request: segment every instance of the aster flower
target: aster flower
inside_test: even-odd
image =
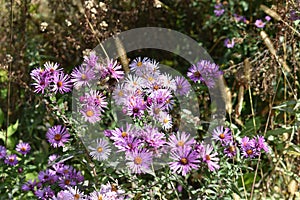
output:
[[[190,139],[190,135],[189,133],[181,132],[177,132],[177,134],[172,134],[168,139],[169,142],[167,143],[171,148],[171,150],[177,150],[179,148],[184,148],[184,147],[188,148],[189,147],[190,149],[195,142],[194,138]]]
[[[35,187],[37,183],[36,184],[36,180],[30,180],[26,182],[26,183],[22,185],[21,189],[24,191],[34,191],[34,187]]]
[[[49,156],[48,160],[48,164],[50,164],[60,157],[61,156],[55,155],[57,154],[53,154]]]
[[[160,80],[164,88],[169,89],[174,91],[176,88],[176,83],[172,76],[168,74],[163,74],[159,76],[159,80]]]
[[[240,144],[241,148],[241,153],[243,158],[254,158],[257,154],[256,148],[255,147],[255,143],[256,143],[255,139],[251,139],[251,140],[246,136],[244,137],[243,137]]]
[[[159,132],[157,128],[151,127],[153,126],[148,125],[143,128],[143,130],[139,131],[139,137],[143,138],[143,139],[148,145],[148,146],[156,149],[163,146],[166,142],[165,139],[165,135],[163,133]]]
[[[130,152],[126,152],[126,160],[128,160],[127,165],[129,167],[133,173],[138,173],[136,174],[144,173],[148,172],[150,169],[150,165],[152,162],[152,154],[146,150],[145,149],[137,150],[137,149],[135,150]]]
[[[81,110],[79,111],[81,112],[83,116],[85,121],[91,123],[95,123],[99,121],[100,121],[101,117],[100,119],[101,114],[99,109],[98,109],[93,106],[87,106]]]
[[[175,77],[175,81],[176,87],[175,94],[184,95],[188,95],[191,88],[191,86],[186,79],[182,76],[177,76]]]
[[[161,104],[159,104],[153,103],[151,106],[147,107],[147,110],[150,116],[154,117],[155,120],[159,120],[162,113],[163,111],[164,113],[165,107],[165,106]]]
[[[142,74],[140,73],[142,70],[142,68],[146,68],[147,67],[146,64],[147,63],[151,60],[150,59],[146,57],[142,59],[143,58],[139,57],[137,58],[136,58],[131,62],[129,66],[131,71],[135,72],[136,74],[137,72],[137,76],[138,75]]]
[[[272,20],[271,19],[271,17],[267,15],[266,17],[265,15],[265,20],[268,21]]]
[[[69,192],[71,193],[74,199],[79,200],[85,200],[86,198],[86,197],[83,192],[80,191],[77,187],[76,185],[73,189],[73,187],[67,187]]]
[[[44,183],[49,181],[51,176],[54,176],[53,172],[52,174],[51,172],[48,168],[46,171],[40,171],[38,175],[38,179],[39,179],[41,183]]]
[[[7,153],[6,152],[6,148],[4,146],[0,145],[0,159],[1,159],[5,158]]]
[[[146,107],[145,103],[143,99],[139,97],[134,98],[130,99],[127,103],[127,115],[134,117],[138,117],[139,119],[144,113],[144,109],[145,111]]]
[[[214,9],[214,14],[218,17],[224,14],[225,11],[222,4],[220,3],[214,5],[215,11]]]
[[[294,21],[299,20],[300,20],[300,15],[299,11],[297,11],[293,9],[291,10],[290,11],[290,20]]]
[[[8,165],[13,166],[17,165],[18,161],[17,158],[18,157],[14,154],[10,155],[7,155],[5,160],[3,161]]]
[[[69,75],[66,74],[66,75],[62,72],[58,74],[55,74],[53,77],[52,91],[55,93],[59,92],[59,93],[63,94],[71,91],[72,85],[72,84],[70,80]]]
[[[232,141],[232,134],[230,129],[229,128],[225,128],[225,130],[223,126],[220,126],[216,127],[213,131],[212,136],[213,134],[213,139],[217,140],[215,141],[220,141],[223,146],[228,144],[228,143]]]
[[[197,165],[201,162],[198,159],[199,156],[198,153],[190,148],[182,147],[184,148],[176,149],[175,151],[171,151],[171,158],[173,161],[169,163],[171,169],[173,173],[180,173],[184,176],[193,169],[197,169],[199,166]]]
[[[90,151],[90,155],[94,158],[99,161],[107,160],[111,152],[111,149],[109,148],[109,144],[106,140],[102,139],[97,139],[95,142],[96,144],[92,146],[89,146],[88,148]]]
[[[49,72],[50,76],[54,76],[53,75],[61,73],[63,69],[61,67],[59,70],[59,64],[57,63],[46,62],[44,65],[45,69],[45,71]]]
[[[218,154],[217,152],[211,152],[213,151],[213,147],[209,144],[208,143],[205,147],[204,151],[202,152],[200,156],[201,156],[203,162],[207,163],[208,167],[210,171],[214,171],[220,168],[220,166],[218,164],[219,158],[215,156],[219,155]]]
[[[74,197],[68,190],[65,190],[58,192],[56,197],[52,197],[54,198],[51,200],[73,200],[74,198]]]
[[[127,84],[126,86],[123,82],[122,84],[118,84],[114,90],[113,93],[113,98],[116,104],[118,105],[122,105],[126,102],[127,92]]]
[[[123,78],[124,76],[124,72],[120,70],[122,70],[121,64],[120,66],[119,64],[118,66],[117,61],[109,60],[108,58],[107,62],[107,66],[106,68],[111,77],[112,77],[118,81],[118,80]]]
[[[69,186],[74,186],[78,183],[76,183],[76,179],[75,181],[69,174],[66,174],[66,175],[59,178],[58,183],[59,187],[63,189],[65,189]]]
[[[129,74],[126,78],[125,82],[126,90],[132,91],[136,91],[137,89],[141,89],[142,87],[142,78],[138,76]]]
[[[90,56],[84,56],[84,63],[90,68],[94,68],[96,66],[98,59],[98,57],[95,52],[92,52],[88,55]]]
[[[71,74],[71,82],[75,83],[74,84],[74,87],[77,89],[81,88],[83,86],[89,86],[91,81],[95,79],[95,74],[92,69],[82,65],[74,69],[73,70]]]
[[[234,39],[231,39],[231,41],[228,37],[226,40],[225,38],[224,45],[225,47],[229,48],[233,48],[235,44]]]
[[[70,135],[68,132],[66,128],[60,125],[56,125],[51,128],[49,128],[47,134],[46,132],[46,136],[50,144],[55,148],[64,146],[64,143],[68,142]]]
[[[228,145],[224,150],[225,155],[231,158],[235,156],[236,154],[236,148],[237,148],[235,144],[231,143],[228,144]]]
[[[213,88],[215,85],[216,79],[217,79],[222,75],[222,71],[219,70],[219,66],[207,60],[203,60],[194,65],[193,65],[190,67],[188,72],[187,75],[192,81],[196,82],[200,81],[205,83],[206,84],[208,88]]]
[[[55,196],[53,195],[55,195],[53,190],[49,187],[51,186],[48,186],[42,189],[38,189],[35,193],[35,194],[38,198],[39,199],[53,199],[51,198]]]
[[[256,150],[260,152],[262,149],[267,153],[269,153],[269,149],[267,144],[266,144],[264,136],[257,136],[255,144]]]
[[[264,28],[265,24],[261,19],[257,19],[255,22],[255,26],[258,28]]]
[[[106,98],[100,91],[94,90],[90,90],[90,91],[85,97],[85,99],[88,105],[98,107],[100,111],[104,111],[104,108],[107,108],[107,104],[109,103],[106,102]]]
[[[33,77],[31,78],[35,81],[32,85],[34,86],[34,92],[36,93],[40,93],[44,94],[45,91],[48,86],[49,86],[50,82],[49,78],[47,77],[43,77],[39,76],[37,77]]]
[[[27,143],[20,143],[16,146],[16,150],[22,154],[25,155],[29,152],[31,148],[29,144]]]
[[[246,17],[242,16],[239,16],[239,15],[235,13],[234,15],[234,19],[237,23],[240,22],[246,23],[247,20]]]
[[[165,130],[172,128],[172,120],[171,115],[167,114],[169,113],[163,112],[162,113],[159,120],[162,126]]]

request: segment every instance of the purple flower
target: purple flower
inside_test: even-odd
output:
[[[255,26],[258,28],[264,28],[265,24],[261,19],[257,19],[255,22]]]
[[[59,156],[55,154],[53,154],[49,156],[48,160],[48,164],[50,164],[56,160],[58,157],[59,159]]]
[[[256,150],[260,152],[262,148],[266,153],[269,153],[269,149],[267,144],[266,144],[264,136],[257,136],[257,139],[255,143]]]
[[[182,133],[178,132],[177,131],[177,135],[174,134],[169,137],[169,142],[167,143],[171,148],[173,150],[177,150],[177,149],[186,147],[187,148],[191,148],[191,147],[195,142],[194,138],[190,139],[190,135],[189,133],[181,132]]]
[[[144,109],[145,111],[146,107],[145,103],[143,99],[139,97],[134,97],[130,99],[127,103],[127,115],[134,117],[138,117],[139,119],[144,113]]]
[[[222,71],[219,70],[219,66],[207,60],[201,60],[201,61],[196,64],[197,65],[192,65],[189,69],[187,75],[191,80],[195,82],[199,81],[204,82],[207,86],[209,88],[213,88],[215,85],[216,79],[217,79],[222,75]]]
[[[150,168],[149,167],[152,162],[152,154],[144,149],[140,150],[137,150],[136,148],[136,150],[129,152],[126,153],[126,160],[128,160],[128,162],[126,163],[133,173],[138,173],[136,174],[144,173],[148,172]]]
[[[13,166],[17,165],[18,162],[17,157],[15,154],[10,155],[6,156],[6,159],[3,161],[8,165]]]
[[[202,161],[206,163],[207,163],[208,167],[210,171],[214,171],[220,168],[220,166],[218,164],[219,158],[215,156],[219,155],[218,154],[217,152],[212,153],[213,149],[213,147],[209,144],[208,143],[204,149],[204,150],[201,154]]]
[[[70,135],[65,127],[64,127],[60,125],[56,125],[51,128],[49,128],[47,134],[46,132],[46,136],[50,144],[55,148],[64,146],[64,143],[68,142]]]
[[[31,149],[30,145],[27,143],[21,143],[17,145],[16,148],[17,151],[24,155],[26,155]]]
[[[166,141],[165,140],[165,135],[162,133],[158,131],[158,129],[148,125],[143,128],[140,133],[139,136],[143,138],[143,139],[148,145],[148,146],[156,149],[163,146],[164,145]]]
[[[71,91],[72,85],[69,75],[66,74],[66,75],[62,72],[58,74],[55,74],[53,78],[52,91],[55,93],[59,92],[59,93],[63,94]]]
[[[92,69],[82,65],[77,68],[74,69],[71,74],[72,79],[70,80],[74,83],[74,87],[77,89],[81,88],[83,86],[89,86],[90,81],[95,79],[95,74]]]
[[[220,3],[214,5],[215,11],[214,9],[214,14],[218,17],[224,14],[225,11],[222,4]]]
[[[107,160],[111,152],[111,149],[109,148],[109,144],[106,140],[102,139],[97,139],[94,143],[96,144],[87,147],[90,151],[90,155],[94,158],[99,161]]]
[[[225,155],[231,158],[235,156],[236,154],[236,146],[232,143],[228,144],[228,146],[224,149],[224,153],[227,154]]]
[[[225,128],[225,130],[223,126],[220,126],[216,127],[213,131],[213,139],[217,140],[215,141],[220,141],[223,146],[224,146],[231,142],[232,138],[232,134],[230,129],[229,128]]]
[[[225,38],[224,45],[225,47],[229,48],[233,48],[235,44],[234,39],[231,39],[231,41],[228,37],[226,40]]]
[[[109,60],[108,58],[107,62],[107,66],[106,68],[110,76],[118,81],[118,80],[123,78],[124,76],[124,72],[120,70],[122,70],[121,64],[120,66],[119,64],[118,66],[117,61]]]
[[[234,14],[234,18],[237,23],[241,21],[241,22],[246,23],[247,20],[246,17],[242,16],[237,15],[239,14]]]
[[[48,199],[52,199],[53,196],[54,198],[54,191],[49,187],[51,186],[48,186],[42,189],[37,190],[35,193],[35,195],[39,198],[37,199],[41,199],[45,200]]]
[[[177,172],[178,174],[180,173],[184,176],[193,169],[197,169],[199,166],[197,165],[201,162],[198,159],[199,155],[198,153],[190,148],[182,147],[184,148],[176,149],[176,150],[171,152],[171,159],[174,161],[169,163],[171,169],[173,173]]]
[[[81,110],[80,111],[82,114],[84,118],[84,120],[90,123],[95,123],[99,121],[100,121],[101,117],[100,119],[101,114],[99,109],[98,109],[94,106],[87,106]]]
[[[191,88],[191,86],[187,80],[182,76],[177,76],[175,77],[175,81],[176,87],[175,94],[184,95],[188,95],[189,92]]]
[[[32,78],[35,82],[31,85],[33,85],[35,89],[34,92],[36,93],[40,93],[44,94],[46,88],[49,86],[50,82],[49,78],[47,77],[40,76],[36,76],[36,77],[31,73]]]
[[[104,111],[104,108],[107,108],[107,104],[109,104],[105,101],[106,97],[99,91],[95,90],[90,90],[90,91],[85,97],[86,102],[88,105],[98,107],[101,112]]]
[[[63,69],[61,67],[59,70],[59,64],[57,63],[46,62],[44,65],[46,73],[47,72],[48,72],[50,77],[52,77],[54,75],[61,73]]]
[[[26,183],[22,185],[21,189],[24,191],[34,191],[34,187],[35,187],[37,183],[36,184],[36,180],[30,180],[26,182]]]
[[[84,63],[90,68],[94,68],[96,65],[98,60],[98,56],[96,56],[95,52],[91,52],[89,56],[84,56]]]
[[[244,137],[243,137],[240,144],[241,148],[241,153],[243,158],[249,158],[247,157],[254,158],[256,155],[257,157],[257,152],[255,146],[255,141],[256,143],[255,139],[251,139],[251,140],[246,136]]]
[[[5,158],[7,153],[6,152],[6,148],[4,146],[0,145],[0,159],[1,159]]]
[[[54,176],[53,172],[52,174],[50,170],[45,170],[47,171],[40,171],[38,175],[38,179],[39,179],[41,183],[44,183],[49,181],[51,176]]]
[[[269,16],[265,16],[265,20],[268,21],[272,20],[271,19],[271,17]]]
[[[299,12],[295,11],[296,10],[291,10],[290,13],[290,20],[294,21],[299,20],[300,20],[300,16]]]

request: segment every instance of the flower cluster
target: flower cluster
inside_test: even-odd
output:
[[[172,109],[175,102],[174,95],[188,95],[190,88],[190,86],[187,80],[182,77],[177,76],[173,78],[171,75],[165,73],[161,73],[157,62],[148,58],[143,58],[138,57],[129,65],[133,74],[128,75],[116,88],[113,93],[113,97],[117,105],[122,106],[122,109],[125,114],[134,118],[139,119],[147,117],[161,124],[164,129],[170,129],[172,126],[172,119],[170,114],[169,114]]]
[[[226,156],[231,158],[235,156],[236,156],[237,150],[239,145],[240,149],[240,151],[243,158],[254,158],[258,156],[261,152],[261,150],[264,150],[267,154],[269,151],[268,147],[263,136],[258,136],[250,140],[247,136],[243,137],[238,145],[234,142],[231,130],[229,128],[225,128],[222,126],[218,126],[213,131],[213,133],[212,137],[215,141],[220,142],[222,147],[224,147],[224,153]]]
[[[0,145],[0,159],[4,159],[4,163],[8,165],[9,166],[15,166],[17,165],[19,161],[17,155],[18,154],[12,154],[8,155],[7,153],[7,149],[3,146]],[[16,147],[16,149],[15,150],[22,155],[25,155],[29,153],[31,149],[31,146],[27,143],[23,142],[20,142]]]
[[[62,94],[69,92],[72,90],[72,85],[69,74],[64,74],[64,73],[62,68],[59,68],[59,64],[55,63],[46,62],[44,65],[44,68],[37,68],[35,69],[30,73],[31,77],[34,81],[33,85],[35,89],[34,92],[44,94],[46,90],[47,91],[51,93],[55,93],[56,94],[58,92]]]
[[[256,20],[254,25],[258,28],[264,28],[264,27],[268,21],[269,22],[271,19],[271,17],[270,16],[266,16],[265,18],[266,22],[265,23],[262,19],[258,19]]]
[[[242,157],[245,158],[254,158],[260,155],[261,151],[264,150],[267,154],[269,151],[269,149],[267,145],[263,136],[258,136],[251,139],[248,139],[250,138],[246,136],[244,137],[243,137],[240,143]]]
[[[121,65],[118,65],[117,61],[107,59],[106,63],[101,63],[95,53],[91,53],[90,55],[85,57],[83,64],[73,70],[71,74],[75,89],[83,89],[84,93],[79,97],[79,112],[84,120],[85,121],[91,123],[95,123],[100,121],[105,108],[107,108],[107,104],[105,95],[101,91],[90,89],[93,85],[92,83],[96,84],[95,80],[96,81],[102,81],[107,79],[108,77],[117,81],[123,78],[124,72],[120,69],[122,69]],[[89,89],[87,90],[84,89],[86,87]]]
[[[77,185],[84,182],[84,178],[81,173],[69,165],[67,165],[62,162],[59,162],[54,164],[49,168],[44,171],[40,171],[38,174],[38,180],[30,180],[26,182],[26,183],[22,185],[22,191],[31,191],[40,199],[51,199],[54,197],[56,188],[59,188],[63,190]],[[56,154],[49,157],[48,163],[51,164],[55,161],[55,159],[59,158]]]
[[[218,3],[214,5],[215,10],[214,8],[214,14],[218,17],[222,16],[224,14],[225,10],[223,4],[219,3]]]
[[[94,191],[88,195],[87,195],[77,187],[68,187],[64,190],[58,192],[56,196],[51,199],[56,200],[64,200],[68,199],[85,200],[97,200],[101,199],[106,200],[111,199],[120,200],[127,199],[127,197],[123,194],[125,193],[123,190],[119,189],[117,184],[114,184],[108,183],[106,184],[102,184],[99,190]]]
[[[207,60],[200,60],[196,65],[192,65],[189,69],[187,75],[192,81],[196,82],[201,81],[199,82],[204,82],[207,86],[209,88],[213,88],[215,85],[216,79],[217,79],[223,74],[221,70],[220,71],[219,66]]]

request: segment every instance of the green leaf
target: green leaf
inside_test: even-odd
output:
[[[3,112],[1,108],[0,109],[0,127],[1,127],[4,121],[4,119],[5,117]]]
[[[18,121],[18,119],[15,124],[9,126],[7,130],[7,135],[8,133],[7,137],[9,137],[13,135],[17,130],[19,124]]]
[[[285,128],[279,128],[272,130],[267,131],[266,136],[269,136],[274,135],[274,136],[278,135],[282,135],[284,133],[291,133],[292,131],[292,127],[289,127]]]

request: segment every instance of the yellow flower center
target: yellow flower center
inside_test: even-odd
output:
[[[86,114],[88,117],[92,117],[94,114],[95,113],[91,110],[88,110],[86,113]]]
[[[68,179],[63,182],[67,185],[71,184],[70,183],[70,179],[69,181]]]
[[[118,93],[118,97],[119,95],[120,97],[124,95],[125,94],[121,91]]]
[[[178,141],[177,145],[180,147],[184,146],[184,142],[181,140],[179,141]]]
[[[88,77],[84,74],[82,74],[81,77],[82,80],[86,80],[87,78]]]
[[[169,121],[166,117],[163,121],[164,124],[167,124]]]
[[[181,164],[186,165],[188,162],[187,158],[181,158],[180,161]]]
[[[142,158],[138,156],[136,158],[135,156],[134,162],[135,164],[140,165],[142,162]]]
[[[140,61],[138,63],[137,61],[137,66],[140,67],[141,67],[143,63]]]
[[[223,133],[222,132],[219,136],[220,139],[224,139],[225,138],[225,134]]]
[[[26,150],[25,146],[24,148],[23,146],[21,149],[22,152],[25,152]]]
[[[194,75],[196,77],[200,77],[200,74],[198,71],[194,72],[193,76]]]
[[[160,112],[160,109],[159,108],[155,108],[154,111],[154,112],[157,116]]]
[[[209,155],[207,155],[205,156],[206,160],[210,160],[211,159]]]
[[[77,200],[81,197],[80,196],[79,194],[75,194],[74,197],[75,200]]]
[[[61,140],[61,135],[60,134],[56,134],[54,137],[54,140],[59,141]]]
[[[103,200],[102,194],[101,193],[98,197],[98,200]]]
[[[98,147],[97,150],[100,154],[103,150],[103,148],[102,147]]]
[[[153,88],[154,90],[158,90],[159,88],[158,84],[157,86],[156,84]]]
[[[253,150],[250,149],[245,152],[249,155],[252,155],[253,154]]]
[[[231,153],[235,152],[235,147],[234,146],[230,146],[229,149],[230,154]]]
[[[62,87],[63,84],[60,80],[58,83],[57,81],[57,86],[60,87]]]
[[[128,133],[127,135],[127,132],[122,132],[121,135],[123,138],[127,137]]]

